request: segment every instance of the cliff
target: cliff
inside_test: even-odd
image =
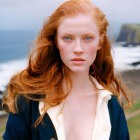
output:
[[[122,25],[119,36],[118,35],[117,42],[125,42],[125,46],[132,45],[136,46],[134,45],[140,45],[140,24],[126,24]]]

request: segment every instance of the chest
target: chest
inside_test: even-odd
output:
[[[72,98],[68,98],[65,103],[63,111],[64,119],[64,127],[66,140],[78,140],[76,139],[85,140],[91,140],[94,124],[94,123],[96,112],[97,98],[95,97],[85,97],[87,98],[76,99]]]

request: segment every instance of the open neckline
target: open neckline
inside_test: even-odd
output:
[[[107,106],[108,100],[111,99],[111,95],[112,93],[106,90],[104,90],[102,86],[94,79],[92,79],[95,84],[96,85],[98,89],[102,89],[103,90],[97,90],[97,100],[96,111],[94,120],[94,124],[92,128],[92,140],[94,139],[95,140],[95,138],[98,134],[100,136],[104,130],[106,133],[105,132],[106,137],[108,137],[110,136],[111,126],[110,120],[109,113]],[[64,104],[64,100],[63,102],[56,106],[52,107],[48,109],[45,115],[49,114],[48,115],[50,118],[55,129],[58,139],[59,140],[65,140],[64,120],[64,115],[63,117],[62,111]],[[41,101],[39,104],[40,107],[39,108],[43,107],[43,103]],[[103,121],[105,120],[101,118],[103,115],[105,119],[106,117],[107,122]],[[40,115],[41,113],[41,109],[39,109],[40,111]],[[103,111],[100,111],[101,110]],[[100,129],[102,130],[99,130]]]

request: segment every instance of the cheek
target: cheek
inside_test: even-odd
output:
[[[99,48],[98,43],[99,45],[98,41],[97,43],[93,43],[89,44],[87,48],[87,52],[90,54],[96,54],[96,53]]]
[[[96,44],[92,45],[94,44],[90,45],[89,45],[87,50],[86,48],[86,51],[88,56],[89,62],[90,60],[92,65],[93,62],[96,58],[97,51],[98,49],[98,45]]]
[[[61,59],[65,59],[68,55],[70,51],[70,47],[67,46],[63,41],[59,41],[57,44],[57,48],[58,47]]]
[[[94,60],[96,58],[97,50],[98,49],[94,49],[92,48],[88,50],[88,55],[91,60]]]

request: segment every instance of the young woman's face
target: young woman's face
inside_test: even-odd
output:
[[[63,20],[59,26],[57,30],[57,46],[59,50],[61,59],[65,65],[66,66],[73,72],[79,72],[88,71],[89,73],[89,69],[96,57],[97,50],[100,49],[99,42],[99,31],[94,19],[87,15],[81,14],[74,17],[68,17]]]

